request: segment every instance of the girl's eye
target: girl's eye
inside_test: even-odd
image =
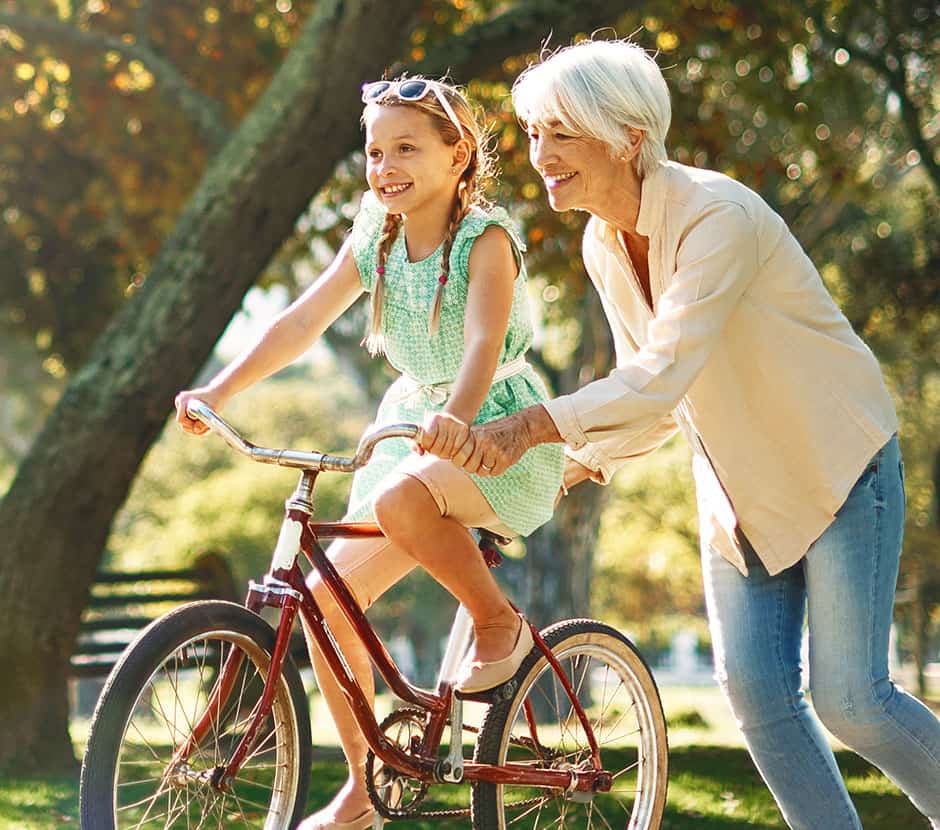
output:
[[[565,134],[556,132],[554,135],[555,139],[561,141],[568,140],[572,138],[572,136]]]
[[[377,150],[370,150],[367,156],[371,159],[377,159],[381,157],[381,152]]]
[[[405,153],[413,151],[415,149],[412,145],[404,144],[400,146],[400,152],[404,152]]]

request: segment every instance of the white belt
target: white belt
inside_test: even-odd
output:
[[[422,384],[405,372],[401,376],[390,389],[387,398],[389,403],[400,403],[422,394],[426,395],[431,404],[438,405],[443,405],[448,399],[453,389],[454,383],[430,384]],[[496,369],[492,382],[494,384],[525,371],[529,366],[523,354]]]

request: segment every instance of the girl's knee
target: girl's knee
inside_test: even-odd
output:
[[[389,539],[394,539],[413,531],[425,521],[426,510],[421,509],[431,497],[422,483],[409,476],[403,476],[381,491],[374,502],[373,509],[376,521]]]

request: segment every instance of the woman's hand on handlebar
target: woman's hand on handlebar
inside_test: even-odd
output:
[[[176,421],[180,428],[189,433],[196,435],[202,435],[209,431],[209,427],[199,420],[188,415],[187,406],[190,400],[199,400],[205,403],[214,410],[218,412],[224,404],[226,399],[215,390],[207,386],[179,392],[174,401],[176,409]]]

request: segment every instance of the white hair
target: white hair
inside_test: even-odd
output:
[[[661,71],[653,58],[642,47],[625,40],[608,41],[586,41],[558,50],[540,63],[528,67],[516,80],[512,89],[513,106],[517,115],[524,124],[545,124],[555,122],[573,134],[593,137],[607,144],[613,157],[623,154],[630,144],[625,126],[644,132],[640,152],[635,161],[636,172],[642,178],[652,172],[659,163],[666,160],[665,137],[672,119],[669,93]]]

